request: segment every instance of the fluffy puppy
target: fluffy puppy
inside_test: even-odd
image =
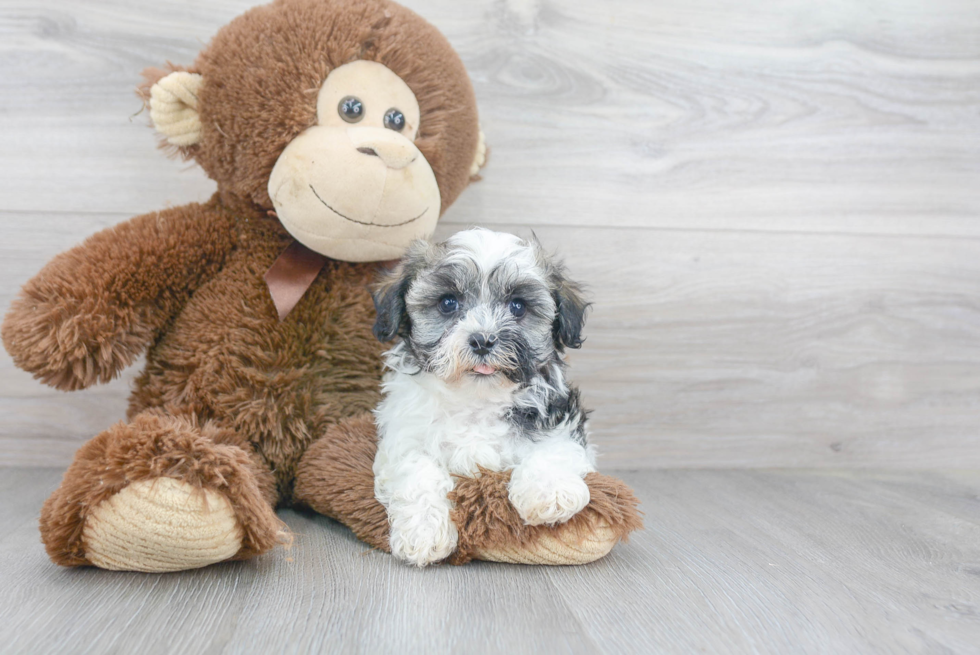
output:
[[[388,510],[392,554],[420,567],[447,558],[457,546],[457,531],[450,518],[453,475],[478,476],[480,466],[495,471],[512,470],[508,498],[528,525],[557,524],[568,520],[587,505],[591,496],[582,477],[595,470],[595,454],[586,437],[587,412],[580,405],[579,391],[565,382],[563,355],[565,348],[579,348],[587,306],[577,285],[565,278],[563,265],[550,259],[537,242],[479,228],[460,232],[442,244],[416,242],[400,263],[374,290],[378,314],[374,332],[381,341],[402,338],[385,356],[384,398],[376,410],[379,444],[374,466],[376,497]]]

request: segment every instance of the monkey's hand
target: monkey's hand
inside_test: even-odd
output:
[[[178,312],[196,288],[219,270],[236,239],[232,219],[211,205],[193,204],[141,216],[96,234],[78,246],[52,259],[24,288],[12,304],[0,330],[4,345],[16,364],[50,386],[65,390],[75,390],[111,380],[120,370],[133,362],[154,340],[162,327]]]

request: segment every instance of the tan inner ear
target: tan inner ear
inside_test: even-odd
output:
[[[487,151],[485,136],[482,130],[480,130],[477,148],[469,173],[471,177],[477,175],[486,162],[486,149]]]
[[[201,137],[201,123],[198,111],[198,92],[203,80],[202,75],[178,70],[164,77],[151,87],[150,98],[150,115],[156,129],[165,136],[168,142],[175,146],[183,147],[197,144]]]

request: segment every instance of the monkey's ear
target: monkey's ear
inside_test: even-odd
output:
[[[487,158],[487,148],[485,136],[482,130],[479,130],[479,135],[476,153],[469,172],[471,177],[478,175],[481,168],[485,165]]]
[[[558,265],[551,276],[552,291],[556,306],[556,315],[553,325],[553,336],[556,348],[562,352],[566,347],[575,349],[580,348],[583,342],[582,333],[585,324],[586,314],[590,304],[584,300],[581,287],[576,283],[565,278],[563,270]]]
[[[184,71],[174,71],[158,79],[149,89],[149,98],[150,116],[155,128],[166,138],[168,144],[182,148],[199,144],[201,137],[201,122],[198,110],[198,94],[203,79],[200,74]]]

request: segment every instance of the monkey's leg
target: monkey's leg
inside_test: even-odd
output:
[[[459,564],[475,559],[515,563],[556,565],[589,563],[608,554],[615,544],[642,526],[634,494],[622,481],[594,472],[585,478],[591,493],[591,503],[566,523],[555,526],[526,526],[509,501],[507,486],[510,474],[484,471],[478,478],[459,478],[449,498],[456,504],[452,516],[460,535],[458,549],[449,561]],[[384,507],[374,498],[373,460],[376,450],[376,433],[372,416],[366,414],[345,421],[333,427],[307,450],[298,466],[295,490],[296,501],[345,524],[364,542],[383,551],[389,551],[388,522]]]
[[[643,527],[637,508],[638,501],[629,487],[619,479],[593,472],[586,475],[585,480],[590,492],[589,503],[565,523],[554,525],[526,525],[508,498],[509,473],[483,470],[480,476],[460,478],[449,496],[456,506],[451,516],[459,533],[459,546],[451,561],[459,565],[473,559],[499,562],[546,565],[573,565],[590,563],[607,555],[618,542],[626,539],[629,533]]]
[[[118,424],[81,446],[61,485],[42,508],[40,527],[47,552],[55,563],[67,566],[94,565],[105,569],[156,572],[197,568],[228,559],[244,559],[269,550],[286,534],[273,509],[276,498],[274,477],[235,433],[187,418],[149,411],[137,415],[130,424]]]
[[[362,414],[330,427],[324,435],[307,449],[298,466],[294,490],[296,502],[339,521],[351,529],[358,538],[374,548],[390,552],[388,519],[384,506],[375,499],[373,464],[376,448],[375,425],[371,414]]]

